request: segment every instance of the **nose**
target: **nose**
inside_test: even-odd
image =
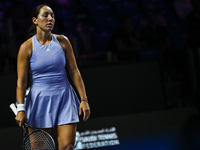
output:
[[[48,20],[52,20],[54,18],[50,15],[48,15]]]

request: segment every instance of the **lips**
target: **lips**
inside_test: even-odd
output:
[[[47,26],[54,26],[52,25],[54,24],[51,23],[47,24]]]

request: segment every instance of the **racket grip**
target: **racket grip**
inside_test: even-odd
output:
[[[10,107],[15,115],[17,115],[17,109],[14,103],[13,103],[9,105],[11,106]]]

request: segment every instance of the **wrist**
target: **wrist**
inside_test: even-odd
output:
[[[81,103],[83,101],[88,103],[88,100],[81,100]]]
[[[17,112],[24,111],[25,111],[25,104],[17,104]]]

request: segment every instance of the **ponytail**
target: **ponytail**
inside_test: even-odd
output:
[[[34,24],[33,23],[28,31],[27,39],[35,35],[36,33],[36,25]]]

